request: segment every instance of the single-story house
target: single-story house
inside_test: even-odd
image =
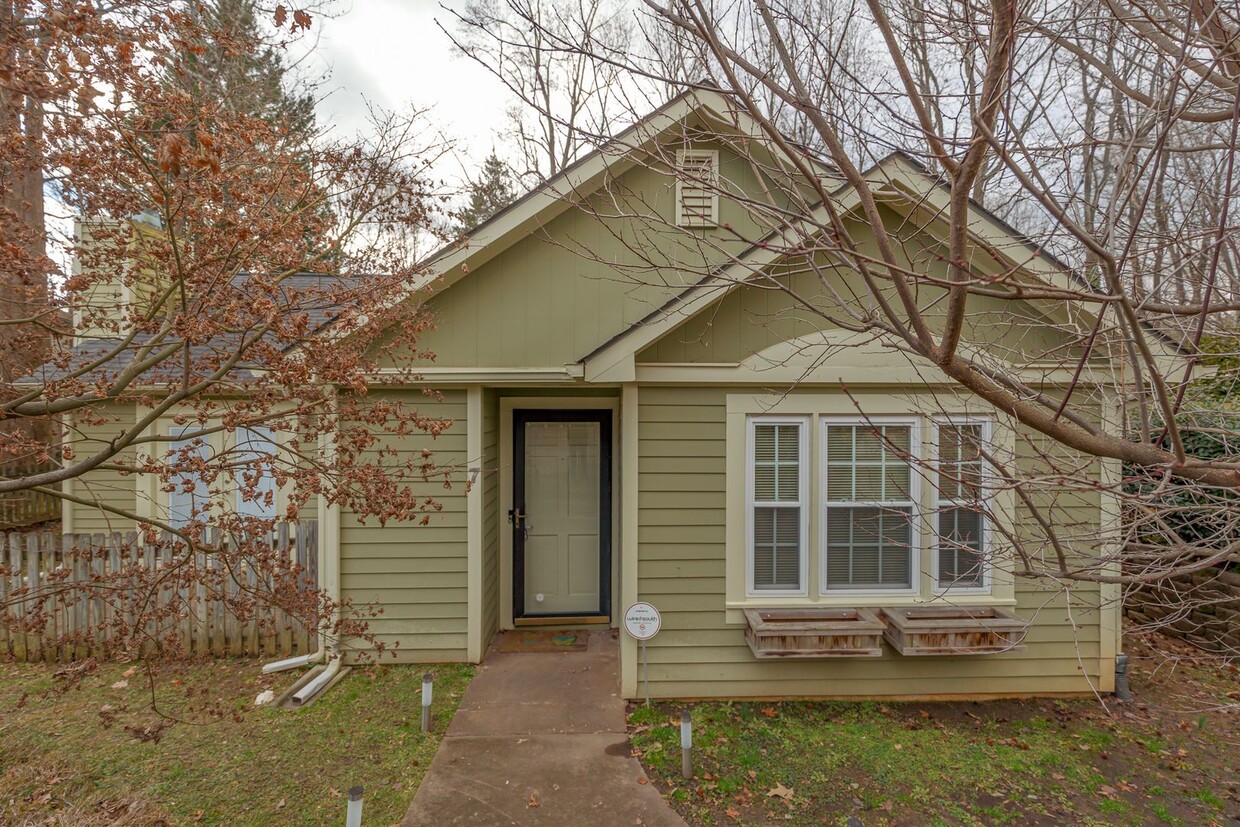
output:
[[[437,322],[421,344],[436,355],[421,374],[440,396],[427,398],[416,383],[374,391],[417,400],[428,415],[453,422],[444,433],[391,437],[390,446],[414,456],[428,448],[458,483],[434,493],[444,507],[425,524],[364,521],[340,507],[319,506],[320,567],[326,586],[359,604],[377,602],[385,610],[370,625],[403,662],[480,662],[494,633],[536,625],[620,627],[625,607],[644,600],[661,612],[662,629],[647,645],[649,690],[654,697],[961,697],[1081,694],[1112,691],[1121,626],[1119,586],[1084,582],[1071,588],[1011,576],[1009,539],[989,523],[1001,514],[1030,549],[1040,549],[1039,529],[1010,488],[994,485],[985,511],[964,502],[972,485],[987,489],[987,452],[1028,471],[1061,448],[954,386],[934,368],[874,335],[835,328],[753,274],[774,272],[804,298],[864,297],[857,273],[843,261],[823,261],[816,271],[785,265],[781,244],[746,241],[765,233],[742,200],[771,198],[761,177],[779,168],[780,153],[714,92],[700,91],[672,101],[498,214],[433,259],[423,287],[406,300],[423,302]],[[1011,366],[1032,387],[1051,388],[1069,378],[1049,353],[1072,346],[1054,320],[1068,311],[1051,303],[974,296],[965,333],[968,347]],[[904,227],[905,252],[918,267],[943,266],[940,212],[949,195],[922,167],[896,153],[866,173],[881,189],[888,218]],[[979,275],[1019,270],[1028,279],[1059,283],[1072,277],[1055,261],[980,208],[971,227]],[[1105,554],[1119,538],[1116,507],[1101,490],[1036,491],[1040,504],[1074,532],[1077,555]],[[99,473],[68,488],[122,509],[139,502],[168,514],[181,506],[139,478]],[[857,198],[828,165],[808,155],[798,161],[820,171],[836,209],[864,247],[868,226],[855,212]],[[95,508],[65,503],[66,531],[116,531],[115,519]],[[638,698],[644,676],[637,642],[622,632],[622,694]],[[1117,463],[1085,462],[1103,483],[1119,478]],[[1114,423],[1117,409],[1102,404],[1096,417]],[[721,194],[697,183],[704,174],[718,180]],[[1092,365],[1089,377],[1110,375],[1106,365]],[[926,288],[927,306],[943,294]]]

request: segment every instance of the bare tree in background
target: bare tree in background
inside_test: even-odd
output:
[[[1199,382],[1202,345],[1223,356],[1236,355],[1240,284],[1236,261],[1236,158],[1240,95],[1240,19],[1234,6],[1189,0],[1161,3],[1091,0],[1061,4],[948,3],[937,0],[872,0],[819,4],[795,0],[643,0],[638,29],[650,40],[620,57],[585,38],[573,45],[608,79],[620,63],[634,89],[717,87],[735,121],[753,122],[777,153],[760,152],[731,126],[688,130],[655,149],[650,166],[740,204],[746,217],[705,235],[644,204],[632,211],[699,252],[701,265],[683,281],[731,279],[784,296],[775,325],[808,318],[819,328],[847,331],[897,351],[1020,424],[1037,472],[991,457],[1000,485],[1014,493],[1042,536],[1036,547],[1013,539],[1016,573],[1055,582],[1149,583],[1240,561],[1240,515],[1234,506],[1240,471],[1235,420],[1215,417]],[[1051,490],[1119,498],[1125,513],[1123,554],[1101,551],[1097,529],[1068,528],[1038,497]],[[697,142],[722,143],[762,185],[765,197],[746,196],[724,176],[699,178],[677,167],[676,149]],[[1014,225],[1032,242],[1024,255],[984,274],[970,264],[988,252],[971,230],[984,210]],[[895,187],[880,163],[898,151],[921,168],[944,203]],[[627,278],[643,279],[692,264],[653,260],[634,244]],[[756,244],[776,252],[782,267],[748,267],[740,252]],[[986,338],[980,318],[1021,332],[1008,350]],[[1210,515],[1208,533],[1183,530],[1187,502]],[[1202,431],[1225,435],[1220,451],[1198,451]],[[1097,459],[1125,468],[1124,478],[1099,476]],[[1030,278],[1028,266],[1048,263],[1056,278]],[[855,293],[838,289],[841,268],[854,275]],[[1041,344],[1036,331],[1050,325],[1062,342]],[[932,225],[943,248],[929,251],[922,239]]]
[[[518,176],[531,186],[555,175],[609,133],[610,126],[625,110],[621,68],[610,61],[622,61],[632,37],[631,12],[615,0],[473,0],[459,13],[453,12],[453,31],[444,30],[463,54],[493,69],[496,75],[521,102],[506,114],[516,141],[519,160],[514,163]],[[588,44],[588,54],[577,48],[579,44]],[[605,56],[605,62],[595,61],[595,56]]]

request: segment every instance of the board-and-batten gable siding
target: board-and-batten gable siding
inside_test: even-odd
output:
[[[399,643],[395,651],[397,662],[445,662],[466,660],[467,630],[466,420],[466,390],[451,390],[443,392],[441,401],[429,398],[416,391],[386,393],[415,406],[425,416],[452,420],[452,426],[435,437],[423,432],[385,438],[386,444],[399,450],[401,459],[419,456],[424,448],[431,450],[433,461],[440,467],[456,466],[451,489],[444,488],[441,477],[415,487],[418,492],[432,497],[443,506],[441,511],[428,510],[429,524],[420,526],[418,519],[381,525],[373,516],[362,521],[355,513],[342,508],[340,534],[341,582],[342,596],[359,608],[373,603],[383,608],[383,613],[369,620],[369,630],[389,646]]]
[[[675,182],[672,176],[639,165],[620,175],[611,188],[614,198],[631,199],[628,209],[658,216],[654,219],[607,217],[618,212],[612,195],[597,194],[589,199],[589,209],[570,208],[428,301],[426,307],[435,327],[421,335],[417,346],[435,354],[434,365],[458,367],[554,367],[574,362],[647,316],[701,277],[705,260],[721,260],[720,245],[735,255],[750,245],[719,229],[678,229],[673,225]],[[721,171],[724,179],[747,193],[756,190],[756,177],[743,159],[721,148]],[[764,234],[736,203],[720,197],[720,218],[746,239]],[[646,272],[643,255],[668,264],[660,272]]]
[[[774,268],[781,283],[798,298],[767,283],[734,290],[636,354],[637,363],[734,363],[783,341],[833,327],[828,319],[805,308],[797,299],[830,312],[841,297],[863,297],[855,301],[858,310],[869,305],[867,286],[856,272],[820,259],[818,265],[827,285],[819,281],[819,272],[811,272],[803,266]],[[1054,353],[1057,359],[1073,360],[1081,352],[1048,321],[1042,309],[1023,301],[1009,301],[989,296],[971,296],[962,334],[965,341],[1010,361],[1021,362]],[[935,240],[924,236],[907,240],[898,250],[903,265],[947,281],[949,277],[943,253]],[[932,330],[941,329],[944,290],[923,286],[918,290],[919,304],[926,309],[926,321]],[[853,222],[848,228],[862,251],[876,257],[872,233],[864,224]],[[894,225],[898,219],[887,210],[888,217]]]
[[[130,513],[136,512],[140,478],[135,475],[122,475],[112,470],[94,469],[71,482],[72,495]],[[70,442],[75,457],[81,459],[97,453],[136,422],[136,410],[132,405],[103,405],[100,412],[108,420],[101,424],[86,423],[81,416],[73,418]],[[134,523],[116,514],[88,505],[73,503],[71,507],[73,531],[77,533],[95,533],[126,532],[134,529]],[[131,462],[135,454],[134,449],[128,448],[119,453],[116,458],[118,462]]]
[[[1098,588],[1084,584],[1076,590],[1071,624],[1063,596],[1026,581],[1017,581],[1017,613],[1032,621],[1024,652],[980,657],[902,657],[888,649],[882,659],[775,662],[755,660],[743,639],[743,625],[728,625],[725,612],[726,394],[753,392],[751,388],[683,388],[643,386],[639,398],[639,597],[659,607],[665,624],[649,648],[651,691],[665,697],[784,696],[875,696],[978,692],[1016,694],[1090,691],[1080,666],[1096,681],[1100,653],[1098,615],[1087,607],[1097,603]],[[1097,522],[1097,509],[1076,502],[1064,506],[1078,523]],[[1016,521],[1031,538],[1034,530],[1018,511]]]
[[[482,487],[483,527],[482,549],[483,581],[482,608],[482,634],[484,647],[499,627],[500,589],[500,571],[499,558],[500,536],[499,497],[501,466],[498,455],[499,432],[498,393],[488,388],[483,395],[483,412],[482,437],[483,453],[479,483]]]

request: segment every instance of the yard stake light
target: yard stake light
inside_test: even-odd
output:
[[[428,672],[423,678],[421,702],[422,706],[421,728],[422,732],[429,732],[431,723],[431,717],[430,715],[433,691],[432,675]]]
[[[692,747],[692,724],[690,711],[683,710],[680,717],[680,724],[682,759],[682,777],[687,778],[693,778],[691,753]]]
[[[348,797],[346,821],[346,827],[361,827],[364,788],[361,786],[355,786],[349,789]]]

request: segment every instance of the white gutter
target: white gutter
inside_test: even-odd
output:
[[[584,368],[581,364],[571,363],[559,366],[527,367],[453,367],[435,366],[400,368],[380,368],[367,373],[367,379],[374,381],[398,379],[410,384],[420,385],[425,384],[463,383],[467,384],[508,383],[524,384],[533,383],[571,383],[580,381],[584,376]]]

